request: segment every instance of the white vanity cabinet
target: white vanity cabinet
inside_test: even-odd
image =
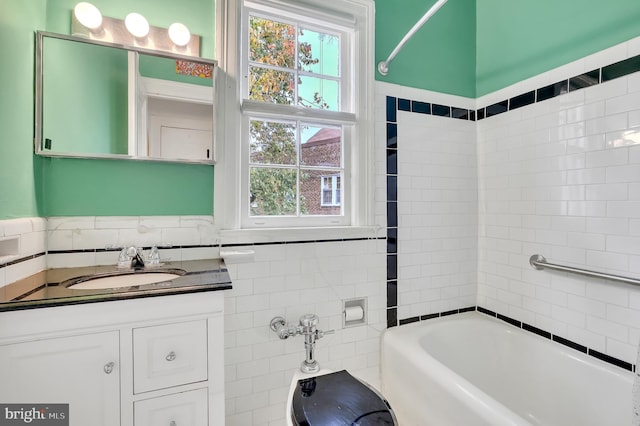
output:
[[[0,403],[69,403],[70,426],[153,426],[224,426],[223,291],[204,292],[4,312],[0,312]]]
[[[119,367],[120,359],[118,330],[91,334],[40,340],[4,345],[0,346],[0,402],[5,403],[68,403],[73,424],[96,425],[120,425],[120,380]]]

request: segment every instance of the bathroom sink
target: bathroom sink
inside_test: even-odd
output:
[[[124,287],[140,286],[159,283],[169,281],[186,274],[186,270],[178,269],[148,270],[141,270],[127,271],[83,276],[70,279],[63,282],[61,285],[67,288],[76,290],[99,289],[112,289]]]

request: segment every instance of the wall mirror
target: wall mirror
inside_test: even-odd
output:
[[[35,151],[39,155],[68,157],[131,159],[214,164],[214,104],[216,61],[144,49],[126,47],[111,43],[38,31],[36,55],[36,82]]]

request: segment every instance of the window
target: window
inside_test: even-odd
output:
[[[339,175],[335,176],[323,176],[321,179],[322,184],[321,189],[321,206],[325,207],[328,206],[340,206],[340,176]]]
[[[221,32],[230,60],[237,51],[237,70],[227,61],[227,73],[239,81],[238,101],[242,108],[235,119],[228,110],[234,110],[234,102],[228,96],[223,107],[224,122],[229,126],[237,119],[239,134],[225,129],[225,152],[216,165],[216,186],[223,181],[237,183],[237,190],[215,187],[216,206],[220,205],[237,219],[226,221],[232,229],[268,227],[276,228],[367,225],[373,222],[371,188],[372,145],[373,21],[373,0],[334,0],[321,4],[314,0],[227,0],[222,10],[229,17],[237,16],[239,38],[227,37],[223,28]],[[219,195],[223,190],[227,196],[222,201]],[[236,2],[243,7],[235,8]]]

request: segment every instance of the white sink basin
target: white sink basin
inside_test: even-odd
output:
[[[90,277],[83,277],[71,280],[67,283],[62,283],[65,287],[76,290],[121,288],[122,287],[140,286],[145,285],[169,281],[185,274],[185,271],[173,269],[168,271],[142,272],[127,273]],[[72,282],[77,280],[77,284]]]

